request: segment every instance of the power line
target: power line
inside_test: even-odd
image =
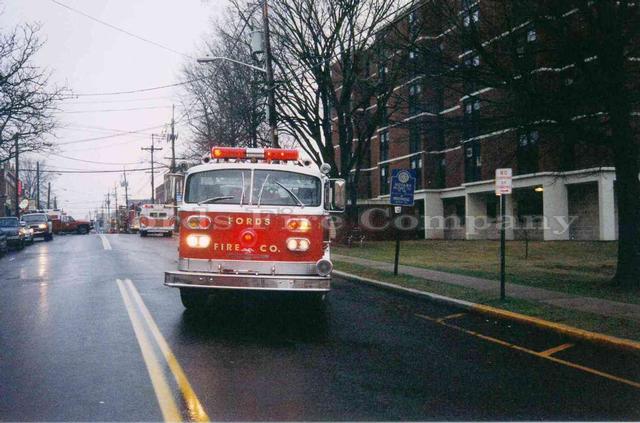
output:
[[[204,79],[204,77],[200,78],[197,78],[176,83],[159,86],[137,89],[125,91],[106,92],[94,93],[76,93],[69,97],[64,99],[72,99],[80,97],[97,96],[104,96],[119,95],[139,93],[152,91],[184,85],[199,81]]]
[[[136,131],[128,131],[115,134],[89,138],[81,139],[70,141],[55,143],[55,145],[66,145],[73,144],[82,143],[112,138],[119,137],[132,134],[140,133],[140,131],[155,129],[164,127],[166,125],[164,124],[158,125],[151,127],[146,128]]]
[[[40,172],[56,173],[77,174],[92,174],[113,173],[121,173],[123,170],[106,170],[102,169],[98,170],[58,170],[48,169],[46,170],[40,170]],[[132,169],[127,169],[128,172],[137,172],[148,171],[152,168],[134,168]],[[27,171],[35,171],[35,169],[21,169]]]
[[[125,165],[140,164],[144,161],[141,160],[136,162],[109,162],[95,161],[80,159],[53,153],[46,153],[49,155],[75,161],[94,164],[115,165],[120,165],[118,166]]]
[[[58,113],[72,114],[87,113],[96,113],[115,112],[136,111],[145,110],[164,109],[171,108],[171,106],[151,106],[147,107],[141,107],[121,109],[112,109],[90,110],[86,110],[64,111],[59,111]]]
[[[78,104],[97,104],[120,103],[127,103],[147,101],[158,100],[170,100],[171,97],[162,96],[164,97],[154,97],[142,98],[128,99],[106,100],[82,101],[77,101],[69,104],[75,105]],[[75,100],[75,98],[69,98],[62,99],[65,100]]]
[[[49,0],[53,3],[64,8],[81,15],[89,19],[99,23],[117,31],[121,32],[132,37],[144,42],[148,43],[157,47],[182,56],[188,58],[193,59],[193,57],[156,42],[140,36],[94,17],[86,13],[65,4],[57,0]]]

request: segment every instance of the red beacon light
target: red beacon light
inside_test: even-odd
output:
[[[294,149],[277,149],[247,148],[225,147],[213,147],[211,151],[211,159],[260,159],[269,161],[273,161],[277,160],[282,161],[295,161],[299,159],[299,152]]]

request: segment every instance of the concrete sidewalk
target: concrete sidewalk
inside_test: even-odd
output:
[[[509,297],[533,301],[566,309],[580,311],[611,317],[626,319],[640,322],[640,305],[582,296],[539,288],[507,283],[506,292]],[[499,281],[461,275],[399,264],[398,273],[432,281],[455,285],[493,294],[499,297]],[[384,271],[393,272],[393,264],[361,258],[333,254],[332,259],[339,261],[343,261]]]

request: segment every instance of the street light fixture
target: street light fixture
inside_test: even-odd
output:
[[[267,70],[253,65],[223,56],[216,56],[212,57],[198,58],[197,61],[199,63],[212,63],[218,61],[228,61],[237,64],[242,65],[263,73],[267,73]]]

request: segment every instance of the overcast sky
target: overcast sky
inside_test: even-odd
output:
[[[56,132],[57,154],[82,160],[110,163],[128,163],[129,168],[149,167],[149,153],[140,151],[141,147],[151,145],[151,133],[160,133],[171,118],[171,105],[176,104],[176,119],[182,115],[178,87],[123,95],[94,96],[89,94],[128,91],[166,85],[178,82],[180,67],[188,58],[125,34],[57,4],[62,3],[83,13],[175,51],[194,56],[213,20],[220,16],[227,4],[225,0],[192,0],[170,1],[145,0],[1,0],[0,27],[3,31],[23,22],[36,22],[42,25],[40,36],[46,43],[37,57],[37,64],[53,71],[54,80],[69,87],[79,97],[63,101],[59,120],[63,128]],[[102,205],[107,191],[112,191],[118,183],[119,202],[124,200],[124,192],[120,185],[122,174],[64,174],[56,177],[53,188],[58,197],[58,205],[77,218],[87,217],[89,209],[94,210]],[[50,155],[37,157],[55,169],[122,169],[123,165],[95,164]],[[142,172],[128,174],[130,198],[150,198],[150,175]],[[85,139],[113,135],[120,131],[139,131],[143,133],[89,141]],[[178,124],[178,146],[187,138],[187,130]],[[170,147],[162,142],[163,151],[157,153],[161,160],[170,155]],[[156,173],[156,186],[162,179],[162,173]],[[139,109],[124,111],[112,111],[119,109]]]

